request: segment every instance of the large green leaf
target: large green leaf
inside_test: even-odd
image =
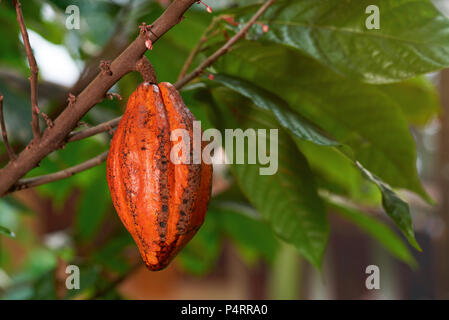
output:
[[[80,288],[76,290],[67,290],[66,294],[65,299],[73,299],[77,296],[81,296],[87,292],[85,291],[93,291],[91,290],[98,287],[99,278],[101,280],[101,268],[97,265],[93,264],[88,266],[82,265],[79,270],[80,274]]]
[[[397,102],[391,99],[380,87],[346,79],[301,54],[297,51],[281,45],[266,45],[254,42],[243,41],[214,64],[215,69],[226,74],[244,76],[245,79],[253,82],[267,90],[275,93],[287,101],[292,108],[328,132],[340,142],[351,147],[355,157],[368,169],[394,187],[410,189],[430,201],[419,180],[416,169],[416,156],[415,144],[406,120]]]
[[[126,249],[131,247],[135,248],[134,242],[130,234],[124,229],[121,229],[119,234],[112,238],[101,247],[96,249],[93,255],[94,261],[109,269],[119,273],[124,272],[129,269],[130,265],[130,261],[126,257]]]
[[[333,193],[339,194],[346,196],[359,203],[370,205],[380,205],[381,201],[381,194],[375,185],[365,179],[361,172],[355,166],[353,160],[348,157],[336,148],[319,146],[309,142],[295,139],[298,146],[301,151],[306,157],[312,169],[320,179],[318,181],[323,183],[320,186]]]
[[[384,93],[388,95],[393,100],[397,102],[409,123],[420,126],[425,125],[440,112],[441,108],[437,90],[434,84],[433,84],[424,77],[420,77],[399,83],[388,84],[380,86]]]
[[[397,195],[391,187],[367,170],[358,162],[353,160],[336,148],[319,146],[303,141],[297,141],[298,147],[303,151],[315,170],[326,178],[331,182],[335,182],[338,186],[342,186],[351,198],[359,202],[363,201],[369,204],[377,204],[381,201],[386,212],[416,249],[420,250],[419,246],[415,240],[410,212],[408,204]],[[378,188],[380,192],[376,192],[372,188]],[[336,192],[331,189],[330,192]],[[380,193],[381,199],[378,198]]]
[[[276,239],[269,225],[262,221],[260,215],[251,207],[247,204],[233,201],[212,201],[209,207],[217,214],[220,224],[220,229],[240,246],[247,248],[258,255],[260,255],[270,262],[274,260],[278,244]]]
[[[408,248],[404,243],[387,225],[368,215],[355,209],[329,202],[328,205],[332,212],[336,213],[345,219],[353,223],[376,240],[396,258],[407,263],[412,266],[416,266],[416,262]]]
[[[288,134],[282,129],[278,129],[278,171],[273,175],[261,175],[259,170],[262,166],[258,164],[236,164],[232,166],[234,174],[241,188],[255,208],[259,211],[264,219],[268,221],[275,232],[280,238],[294,245],[305,258],[318,268],[320,268],[327,242],[329,229],[324,206],[322,199],[318,196],[313,175],[306,160]],[[276,129],[280,126],[274,121],[273,117],[269,112],[261,110],[253,105],[249,105],[249,100],[233,99],[232,91],[227,90],[216,93],[217,100],[232,109],[238,120],[240,128],[267,129]],[[270,134],[266,133],[266,138],[270,144],[277,142],[270,140]],[[232,127],[233,123],[229,123],[228,129]],[[247,154],[249,148],[245,148]]]
[[[390,186],[382,181],[377,177],[364,168],[357,161],[356,165],[365,176],[374,183],[378,186],[381,191],[382,195],[382,202],[383,206],[387,213],[395,223],[405,236],[412,246],[421,252],[421,249],[415,238],[414,229],[413,230],[412,220],[408,203],[403,200],[392,190]]]
[[[320,145],[337,145],[338,143],[325,136],[317,127],[290,109],[289,105],[282,99],[273,93],[266,90],[246,80],[236,77],[220,74],[216,74],[214,77],[214,81],[218,82],[246,97],[252,100],[254,104],[263,109],[272,112],[280,124],[285,128],[291,131],[298,138],[310,141]]]
[[[383,83],[401,80],[447,67],[449,63],[449,20],[433,6],[429,0],[361,0],[353,1],[331,0],[286,0],[278,1],[270,7],[259,21],[270,25],[270,31],[261,38],[291,46],[306,53],[340,73],[350,77],[373,83]],[[370,15],[365,13],[369,5],[377,5],[380,11],[380,29],[367,30],[366,21]],[[247,21],[258,7],[254,6],[241,11],[240,21]],[[261,33],[258,28],[254,28],[253,32]]]

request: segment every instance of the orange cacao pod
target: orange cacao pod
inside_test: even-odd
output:
[[[204,221],[211,190],[212,166],[203,162],[199,164],[173,163],[170,159],[170,153],[174,143],[169,138],[173,129],[183,129],[190,134],[190,150],[193,150],[193,122],[195,118],[186,106],[177,90],[169,83],[152,84],[142,83],[130,97],[124,114],[113,137],[107,161],[107,177],[113,203],[122,222],[133,237],[148,268],[155,271],[163,269],[195,234]]]

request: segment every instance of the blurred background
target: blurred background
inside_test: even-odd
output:
[[[156,273],[147,271],[142,264],[136,264],[140,259],[134,243],[120,222],[112,206],[106,180],[104,164],[70,178],[39,187],[14,193],[0,200],[0,225],[14,231],[15,238],[0,235],[0,299],[122,298],[127,299],[443,299],[449,298],[449,120],[449,70],[427,76],[435,86],[431,104],[439,107],[421,125],[411,127],[418,149],[418,172],[425,188],[438,205],[432,207],[411,193],[400,193],[409,200],[417,238],[424,252],[410,251],[416,261],[415,267],[401,261],[376,240],[338,215],[329,214],[331,230],[322,269],[318,270],[300,256],[294,247],[279,240],[239,192],[226,166],[215,165],[213,192],[215,201],[240,198],[242,205],[212,205],[205,223],[199,233],[166,270]],[[143,21],[150,22],[159,16],[170,1],[125,0],[105,1],[23,0],[23,13],[40,71],[39,102],[41,109],[53,118],[65,108],[68,92],[77,95],[98,72],[100,60],[114,59],[137,35],[137,26]],[[11,1],[1,1],[0,9],[0,91],[4,97],[6,125],[14,149],[20,152],[31,138],[28,67]],[[174,82],[188,55],[213,18],[200,6],[194,6],[186,16],[181,28],[175,28],[160,40],[148,56],[155,67],[159,80]],[[105,133],[70,145],[51,154],[29,176],[54,172],[82,162],[108,149],[111,134]],[[105,100],[90,111],[83,120],[88,125],[98,124],[123,114],[127,98],[141,80],[139,75],[133,73],[125,77],[111,89],[123,96],[123,100]],[[81,290],[69,291],[65,288],[65,267],[74,263],[81,268]],[[381,268],[381,290],[367,290],[365,268],[374,264]],[[72,4],[79,6],[81,13],[81,30],[67,30],[65,9]],[[194,94],[189,91],[182,95],[197,117],[210,127],[204,109]],[[217,11],[237,5],[237,1],[208,1]],[[380,209],[368,207],[367,210],[386,224],[391,225]],[[4,145],[0,142],[0,166],[4,166],[8,160]],[[447,0],[434,1],[439,9],[449,13]],[[379,194],[373,192],[374,201],[379,201]],[[255,1],[238,1],[239,6]]]

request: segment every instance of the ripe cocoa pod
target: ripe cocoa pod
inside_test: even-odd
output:
[[[186,163],[174,164],[170,159],[170,152],[175,142],[170,141],[170,135],[173,129],[185,129],[190,134],[190,157],[193,149],[193,122],[195,118],[186,106],[177,90],[169,83],[152,84],[142,83],[130,97],[124,114],[113,137],[107,161],[107,178],[114,206],[123,224],[133,237],[148,268],[154,271],[164,269],[175,256],[195,234],[203,223],[211,193],[212,167],[201,160],[201,164]]]

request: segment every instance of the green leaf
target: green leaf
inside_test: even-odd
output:
[[[278,1],[269,8],[259,21],[270,26],[270,30],[265,34],[260,31],[260,27],[254,27],[252,32],[262,39],[291,46],[304,52],[336,71],[349,77],[372,83],[386,83],[405,79],[445,68],[449,65],[449,20],[433,6],[429,0],[359,0],[355,1],[327,0],[321,1],[311,0],[291,1],[291,0]],[[364,13],[369,5],[375,5],[379,8],[380,28],[370,30],[365,26],[370,14]],[[240,22],[246,21],[250,18],[258,6],[252,6],[243,11],[239,17]]]
[[[97,289],[97,283],[101,276],[101,268],[97,265],[92,265],[86,266],[82,265],[84,266],[80,266],[80,288],[76,290],[67,290],[67,293],[64,299],[66,300],[75,298],[76,296],[83,295],[87,291],[92,291]]]
[[[441,111],[441,107],[436,86],[424,77],[420,77],[399,83],[390,84],[379,86],[385,94],[386,94],[399,105],[408,122],[415,125],[424,126]]]
[[[310,141],[320,145],[337,145],[338,143],[323,135],[317,127],[290,109],[289,104],[276,95],[250,82],[240,78],[222,74],[216,74],[214,77],[214,81],[218,82],[252,100],[254,104],[263,109],[272,112],[280,124],[285,128],[291,131],[298,138]]]
[[[382,194],[382,203],[385,210],[413,247],[417,249],[418,251],[422,251],[420,247],[415,238],[414,229],[413,230],[412,220],[408,203],[403,200],[394,192],[390,186],[382,181],[377,177],[363,167],[360,163],[356,162],[356,164],[359,169],[367,178],[378,186]]]
[[[372,189],[362,183],[366,180],[375,183],[370,185],[380,190],[381,200],[383,207],[388,214],[414,247],[420,250],[419,246],[415,240],[409,208],[407,203],[397,196],[390,186],[361,166],[359,162],[353,160],[336,148],[330,147],[322,147],[302,141],[297,141],[299,147],[305,154],[311,163],[313,167],[330,179],[350,191],[350,195],[355,201],[365,200],[371,204],[378,204],[378,191],[374,193]]]
[[[278,243],[269,225],[262,221],[260,215],[253,208],[246,204],[233,201],[212,201],[209,207],[218,217],[220,224],[220,228],[233,240],[238,244],[264,257],[266,261],[271,262],[274,260]]]
[[[15,233],[7,228],[2,226],[0,226],[0,234],[2,234],[8,236],[12,238],[15,238]]]
[[[301,54],[297,51],[281,45],[265,45],[254,42],[243,41],[214,64],[214,68],[220,72],[236,76],[240,76],[282,97],[297,112],[328,132],[342,144],[350,146],[356,159],[372,172],[394,187],[408,189],[417,193],[430,202],[431,201],[421,184],[416,169],[416,153],[415,144],[406,120],[398,104],[382,91],[382,87],[362,83],[344,78]]]
[[[337,148],[320,146],[306,141],[295,139],[298,146],[301,151],[306,157],[316,175],[323,180],[323,187],[333,193],[341,194],[348,197],[357,202],[372,205],[380,205],[381,201],[381,194],[376,186],[369,182],[355,166],[353,160],[349,158]]]
[[[56,283],[55,274],[54,270],[50,270],[40,277],[33,283],[33,287],[34,291],[31,299],[36,300],[53,300],[57,299],[56,288]]]
[[[91,172],[85,174],[90,174],[91,182],[84,190],[77,215],[75,225],[79,236],[84,240],[88,239],[94,236],[105,216],[106,211],[111,203],[108,186],[104,172],[105,172],[104,165],[91,169]]]
[[[318,196],[313,175],[306,160],[289,136],[273,119],[273,117],[269,112],[261,110],[253,105],[249,105],[249,101],[238,96],[233,98],[232,91],[216,91],[218,101],[232,109],[240,123],[238,127],[260,129],[278,129],[278,170],[274,175],[260,175],[261,164],[233,164],[232,170],[241,188],[251,203],[261,214],[263,218],[269,222],[272,228],[279,237],[289,243],[293,244],[305,258],[309,260],[315,267],[320,268],[323,256],[327,243],[329,229],[324,206],[322,199]],[[271,145],[277,142],[269,140],[271,135],[267,132],[266,137]],[[228,128],[232,128],[233,123],[229,123]],[[246,148],[246,157],[250,151]],[[275,156],[270,150],[271,157]],[[230,150],[226,149],[228,155]]]
[[[339,205],[335,203],[328,202],[328,205],[331,210],[347,220],[353,223],[376,240],[388,251],[395,257],[413,267],[416,267],[416,262],[412,254],[404,243],[389,227],[389,226],[366,214],[358,210],[344,206]]]
[[[130,265],[128,264],[130,263],[126,256],[126,250],[124,249],[131,247],[135,248],[134,242],[130,234],[123,228],[119,234],[113,238],[108,241],[105,245],[97,250],[96,251],[93,256],[96,263],[98,263],[107,268],[114,271],[119,273],[124,272],[129,269]]]

